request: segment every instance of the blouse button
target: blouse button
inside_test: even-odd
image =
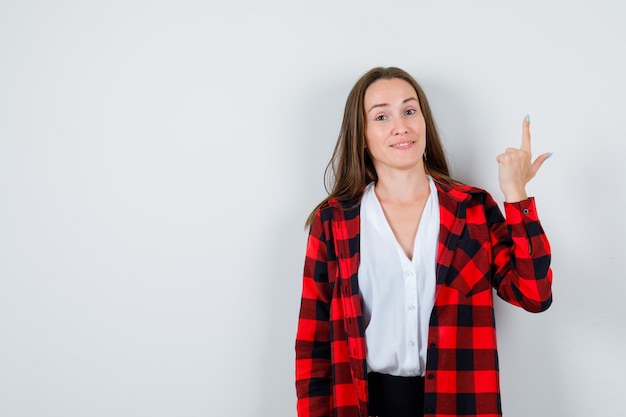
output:
[[[529,210],[527,209],[523,209],[523,214],[527,215],[528,213],[529,215]]]

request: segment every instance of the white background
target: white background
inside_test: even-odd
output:
[[[456,177],[489,190],[501,202],[495,156],[508,146],[519,146],[522,117],[531,114],[534,151],[555,153],[529,186],[553,248],[554,304],[549,311],[535,316],[503,303],[497,304],[504,413],[508,416],[624,417],[626,358],[624,259],[626,70],[626,5],[618,0],[572,1],[288,1],[50,1],[0,0],[0,417],[168,416],[295,416],[294,345],[305,243],[304,219],[324,195],[322,173],[334,146],[347,93],[358,77],[372,66],[400,66],[414,75],[427,91]]]

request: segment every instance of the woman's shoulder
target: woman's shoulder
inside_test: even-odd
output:
[[[323,223],[331,221],[358,219],[360,212],[361,198],[363,193],[363,189],[358,195],[352,198],[339,198],[330,196],[325,199],[313,210],[308,219],[306,225],[309,226],[315,222],[320,221]]]
[[[361,195],[351,199],[345,199],[329,198],[320,204],[318,208],[317,207],[316,217],[319,217],[322,222],[342,220],[341,221],[357,219],[360,213]]]
[[[436,184],[441,191],[446,192],[458,193],[471,195],[480,194],[489,194],[487,191],[481,188],[454,180],[451,180],[443,178],[433,178]]]
[[[448,197],[449,204],[456,204],[465,201],[469,206],[482,205],[489,208],[497,204],[491,194],[484,189],[475,186],[462,183],[456,181],[452,181],[444,179],[435,179],[435,182],[439,190],[440,194],[443,193]]]

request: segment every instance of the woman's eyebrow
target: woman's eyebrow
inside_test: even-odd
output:
[[[376,104],[371,107],[367,112],[368,113],[375,108],[382,107],[386,107],[390,105],[387,103],[379,103],[381,104]],[[417,98],[413,97],[406,98],[408,99],[403,100],[402,104],[404,104],[410,101],[415,100],[413,101],[418,101]]]

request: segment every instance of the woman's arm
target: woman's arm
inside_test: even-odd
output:
[[[499,165],[499,185],[505,197],[505,208],[506,222],[502,221],[502,215],[490,195],[486,202],[487,219],[491,236],[493,253],[493,271],[494,283],[500,296],[507,301],[520,306],[529,311],[538,312],[548,308],[552,300],[551,290],[552,274],[550,267],[550,247],[537,215],[534,199],[527,198],[525,186],[534,177],[541,166],[552,154],[542,154],[531,164],[530,124],[528,115],[523,122],[521,148],[509,148],[496,158]]]
[[[505,203],[506,221],[503,221],[501,213],[492,197],[488,196],[486,203],[492,250],[492,271],[493,283],[500,297],[510,303],[521,307],[530,312],[540,312],[546,310],[550,305],[552,301],[551,285],[552,281],[552,272],[550,268],[551,255],[549,243],[542,228],[537,215],[534,199],[530,198],[516,203]]]
[[[326,237],[319,211],[310,229],[307,245],[303,278],[301,305],[295,346],[296,354],[296,375],[297,407],[298,417],[328,417],[332,415],[332,385],[330,339],[330,305],[332,294],[328,278],[327,252]]]

